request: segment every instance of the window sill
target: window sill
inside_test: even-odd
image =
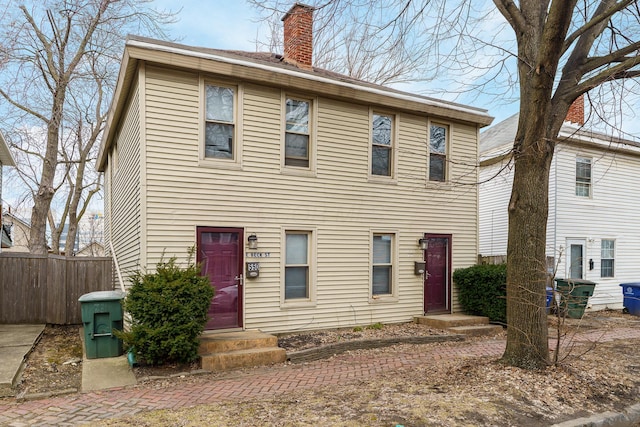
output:
[[[282,175],[287,175],[307,177],[315,177],[317,176],[315,170],[313,170],[302,168],[298,169],[294,167],[282,167],[280,171]]]
[[[316,301],[308,300],[292,300],[290,301],[281,302],[280,307],[281,310],[306,309],[309,308],[315,308],[317,305]]]
[[[397,296],[391,295],[378,295],[374,296],[370,296],[369,299],[369,304],[383,304],[395,303],[399,302]]]
[[[373,175],[369,175],[368,180],[369,183],[382,184],[393,185],[397,185],[397,179],[394,177],[381,176]]]
[[[198,166],[208,168],[215,169],[238,170],[243,170],[242,164],[236,161],[232,160],[223,160],[203,159],[199,159]]]

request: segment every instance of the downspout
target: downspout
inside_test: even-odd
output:
[[[110,237],[109,242],[110,248],[116,271],[121,290],[124,292],[126,292],[123,280],[115,252],[112,242],[111,238]]]

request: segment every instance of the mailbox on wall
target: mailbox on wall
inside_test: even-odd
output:
[[[426,269],[426,262],[422,261],[416,261],[414,265],[414,274],[418,275],[423,274],[425,273]]]
[[[260,266],[258,262],[247,262],[246,265],[246,277],[249,278],[255,278],[259,276],[259,272]]]

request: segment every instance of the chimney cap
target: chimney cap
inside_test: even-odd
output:
[[[305,10],[305,12],[311,12],[317,9],[316,8],[316,7],[297,2],[296,2],[283,17],[280,21],[284,21],[290,15],[295,13],[294,10],[298,8],[306,9]]]

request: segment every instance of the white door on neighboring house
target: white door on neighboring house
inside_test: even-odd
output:
[[[567,261],[567,278],[576,279],[585,279],[586,263],[586,239],[567,239],[566,259]]]

